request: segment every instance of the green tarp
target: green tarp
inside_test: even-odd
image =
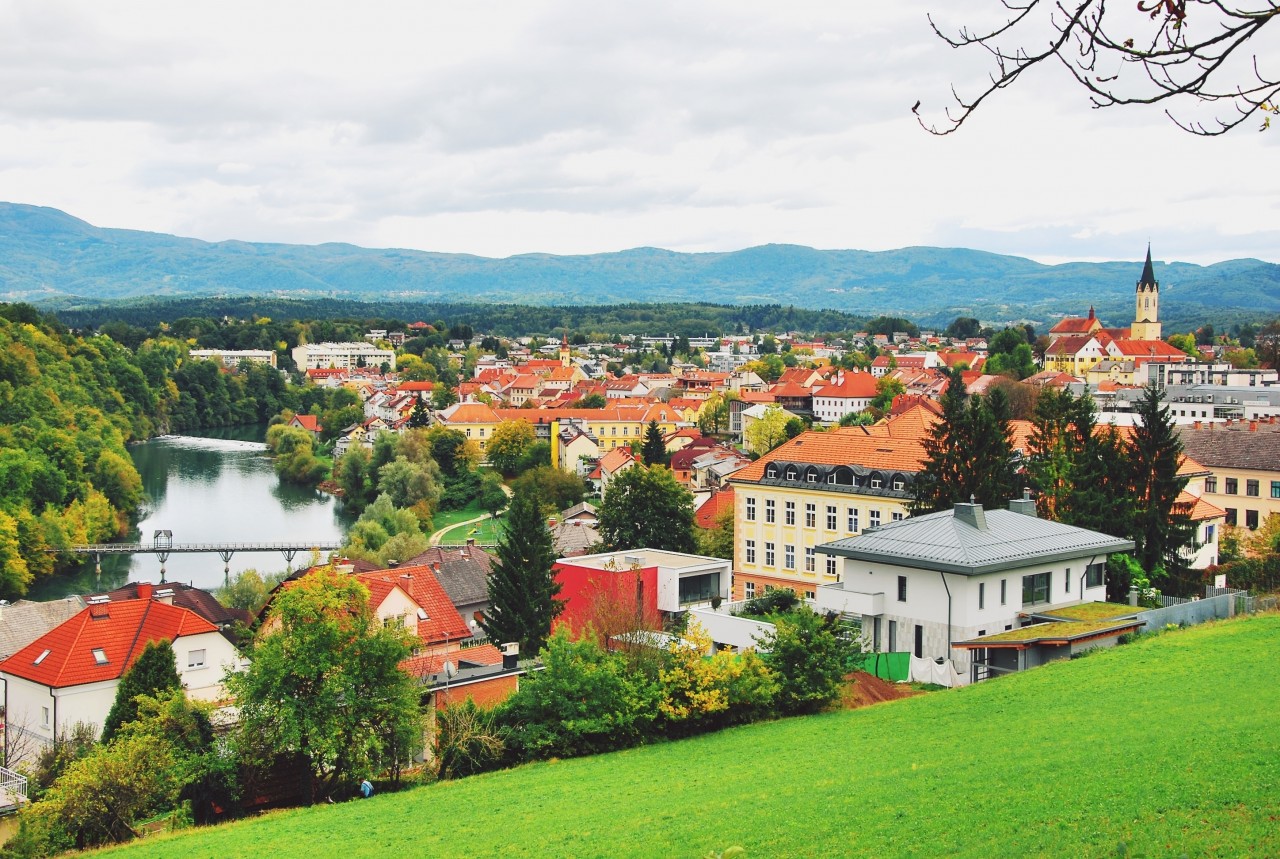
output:
[[[910,652],[894,652],[890,653],[870,653],[865,655],[864,671],[885,680],[894,681],[904,681],[909,679],[910,671]]]

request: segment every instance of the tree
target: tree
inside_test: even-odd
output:
[[[486,472],[483,476],[479,495],[477,500],[481,507],[491,514],[495,519],[507,505],[508,496],[499,477],[491,472]]]
[[[602,395],[597,393],[591,393],[570,402],[567,407],[571,408],[586,409],[598,409],[606,407],[607,403],[607,399]]]
[[[522,488],[541,500],[543,513],[559,512],[581,502],[585,495],[585,487],[582,479],[573,474],[551,466],[538,466],[525,472],[511,484],[512,489],[517,491]]]
[[[771,403],[765,409],[761,417],[752,421],[744,431],[746,446],[753,453],[762,455],[788,440],[786,426],[792,416],[775,403]]]
[[[382,466],[378,473],[378,486],[381,492],[387,494],[395,506],[401,508],[413,508],[420,519],[428,522],[439,506],[442,494],[440,469],[433,463],[422,464],[409,461],[406,457],[399,456],[394,460]]]
[[[732,507],[728,507],[717,515],[711,528],[697,528],[696,532],[697,552],[702,555],[732,560],[734,551],[734,512]]]
[[[456,390],[443,382],[438,382],[431,392],[432,407],[437,411],[441,411],[453,405],[458,402],[458,398]]]
[[[535,441],[535,433],[531,423],[523,420],[510,420],[499,423],[493,430],[486,451],[491,465],[505,476],[510,477],[517,473],[527,450]]]
[[[969,317],[957,317],[947,327],[944,332],[944,336],[954,340],[980,337],[981,329],[981,323],[977,318]]]
[[[426,404],[426,400],[420,395],[417,398],[414,406],[410,414],[408,425],[411,428],[423,428],[429,426],[431,421],[430,412]]]
[[[544,646],[551,631],[552,623],[563,607],[563,601],[557,600],[561,585],[554,579],[553,566],[556,558],[552,539],[536,497],[526,486],[515,489],[498,545],[488,582],[489,609],[481,623],[490,639],[497,642],[518,642],[523,653],[536,653]]]
[[[337,464],[335,478],[338,485],[342,491],[345,506],[354,513],[360,513],[377,495],[376,473],[370,467],[372,454],[362,445],[357,444],[346,451]]]
[[[836,634],[834,617],[822,618],[805,606],[798,606],[775,618],[773,631],[766,634],[761,642],[765,662],[778,679],[780,686],[778,697],[779,708],[786,714],[813,713],[834,702],[839,696],[845,668],[847,646]]]
[[[608,484],[599,513],[599,532],[604,543],[612,550],[647,548],[679,552],[696,552],[692,494],[676,481],[671,471],[663,466],[646,467],[637,465],[622,471]]]
[[[245,569],[229,582],[215,591],[215,595],[219,602],[228,608],[245,610],[255,614],[266,604],[271,587],[255,569]]]
[[[1178,504],[1178,497],[1189,479],[1178,474],[1183,454],[1183,446],[1173,427],[1173,421],[1168,408],[1162,404],[1162,388],[1152,383],[1145,388],[1135,410],[1136,422],[1130,441],[1130,454],[1132,465],[1132,495],[1135,505],[1132,538],[1136,545],[1134,555],[1148,575],[1156,578],[1158,569],[1176,574],[1185,571],[1186,561],[1180,552],[1184,547],[1194,545],[1195,525],[1186,509]]]
[[[905,392],[905,385],[900,379],[886,375],[877,379],[875,385],[877,393],[870,403],[870,407],[882,414],[886,412],[891,408],[894,399]]]
[[[683,733],[752,721],[768,711],[778,695],[781,679],[751,647],[738,655],[727,649],[712,653],[712,639],[697,621],[692,621],[683,635],[668,644],[666,666],[658,673],[662,696],[658,709],[665,719]]]
[[[102,742],[108,743],[115,737],[121,726],[136,719],[138,715],[137,697],[144,695],[153,696],[165,690],[182,690],[182,683],[176,668],[176,656],[169,640],[148,642],[139,656],[123,675],[117,687],[115,700],[103,724]]]
[[[409,655],[416,638],[404,625],[382,623],[370,609],[368,588],[357,579],[325,568],[308,574],[275,595],[266,624],[267,633],[255,644],[248,670],[227,675],[226,683],[241,709],[236,742],[245,761],[267,765],[277,754],[297,754],[307,761],[311,774],[305,798],[308,803],[389,764],[390,755],[409,755],[402,747],[405,736],[422,730],[416,681],[400,670],[399,663]]]
[[[996,26],[947,32],[929,17],[935,33],[952,48],[979,46],[989,52],[995,67],[988,83],[975,97],[963,98],[952,88],[958,111],[947,110],[942,126],[918,119],[930,133],[945,135],[957,130],[987,98],[1016,82],[1024,72],[1043,62],[1059,63],[1085,92],[1094,108],[1139,104],[1208,105],[1209,117],[1178,118],[1169,107],[1165,112],[1181,129],[1207,137],[1225,133],[1256,113],[1275,114],[1280,93],[1280,77],[1263,72],[1256,55],[1246,58],[1246,43],[1280,14],[1280,7],[1270,3],[1250,4],[1212,0],[1139,0],[1138,9],[1149,21],[1145,32],[1133,30],[1143,19],[1107,6],[1103,0],[1072,0],[1063,4],[1043,0],[1001,0],[1010,15]],[[1264,117],[1263,128],[1269,127],[1270,115]]]
[[[647,426],[643,444],[641,450],[641,455],[645,463],[650,466],[657,465],[668,465],[669,458],[661,430],[656,420],[651,420]]]
[[[966,395],[960,373],[953,371],[947,390],[942,399],[943,412],[940,420],[934,424],[924,442],[927,456],[922,470],[915,480],[912,513],[925,513],[948,509],[956,503],[974,501],[988,508],[1003,506],[1014,492],[1016,484],[1007,400],[999,395],[988,398]]]

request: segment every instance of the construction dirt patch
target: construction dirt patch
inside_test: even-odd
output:
[[[864,672],[853,672],[845,678],[854,682],[846,684],[842,697],[842,705],[849,709],[915,696],[924,693],[908,684],[891,682]]]

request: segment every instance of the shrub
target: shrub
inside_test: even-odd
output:
[[[747,601],[744,606],[744,614],[764,616],[789,612],[798,604],[799,599],[793,590],[786,588],[778,588],[767,592],[761,596]]]
[[[440,777],[445,779],[462,777],[498,768],[503,764],[507,748],[506,739],[510,731],[498,722],[494,711],[481,708],[469,697],[464,704],[448,706],[437,714],[436,751]]]
[[[778,678],[780,686],[778,704],[782,712],[790,714],[811,713],[823,708],[838,698],[849,646],[836,635],[833,619],[824,619],[807,609],[797,609],[777,618],[773,632],[766,635],[760,646],[766,653],[763,658]]]
[[[689,625],[684,637],[673,640],[668,649],[668,666],[658,673],[663,697],[658,708],[669,724],[679,732],[696,732],[755,720],[767,713],[779,691],[779,682],[753,649],[738,654],[725,650],[706,656],[711,647],[711,638],[696,621]]]

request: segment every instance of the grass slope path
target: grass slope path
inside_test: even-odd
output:
[[[702,857],[710,850],[742,845],[750,859],[785,856],[1118,856],[1181,856],[1280,856],[1280,758],[1276,756],[1277,716],[1280,711],[1280,616],[1273,614],[1192,628],[972,687],[859,710],[759,724],[714,735],[586,759],[543,763],[368,800],[289,812],[140,843],[120,851],[124,857],[345,857]]]

